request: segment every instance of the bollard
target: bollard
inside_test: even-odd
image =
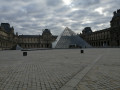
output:
[[[81,50],[81,53],[84,53],[84,50]]]
[[[23,52],[23,56],[27,56],[27,52]]]

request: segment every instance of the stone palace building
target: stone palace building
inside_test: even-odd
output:
[[[85,40],[91,45],[94,47],[120,47],[120,9],[118,10],[114,12],[113,11],[113,16],[111,21],[110,22],[110,28],[105,28],[107,29],[100,30],[93,32],[92,31],[90,27],[87,27],[83,29],[82,34],[80,34],[80,38],[81,37]]]
[[[1,23],[0,30],[0,50],[12,49],[14,47],[18,45],[22,48],[24,49],[35,48],[52,48],[52,42],[56,40],[57,36],[53,36],[49,29],[45,29],[42,34],[43,35],[18,35],[18,33],[14,34],[14,28],[9,26],[11,25],[7,23]]]
[[[14,32],[14,28],[13,27],[9,27],[11,26],[7,23],[1,23],[0,30],[0,50],[6,49],[10,49],[15,45],[18,43],[18,35],[17,32],[15,36]]]
[[[20,47],[25,48],[52,48],[52,42],[56,40],[57,36],[53,36],[50,31],[49,29],[45,29],[42,34],[43,35],[19,35],[18,39],[18,43]]]

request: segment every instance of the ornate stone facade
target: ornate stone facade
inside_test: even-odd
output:
[[[15,36],[14,32],[14,28],[13,27],[9,27],[11,26],[7,23],[1,23],[0,30],[0,50],[9,49],[10,49],[15,45],[17,44],[18,37],[17,33]]]
[[[11,25],[8,23],[1,23],[0,30],[0,50],[11,49],[18,44],[19,46],[25,49],[32,48],[52,48],[52,42],[56,40],[57,36],[53,36],[50,31],[49,29],[45,29],[42,34],[43,35],[20,35],[18,36],[17,32],[15,36],[14,32],[14,28],[9,26]]]
[[[56,40],[57,36],[53,36],[50,31],[49,29],[45,29],[42,34],[43,35],[19,35],[19,39],[18,43],[20,47],[21,45],[21,47],[26,49],[31,48],[52,48],[52,42]]]
[[[120,9],[114,12],[113,13],[113,17],[111,21],[110,20],[110,25],[111,27],[106,29],[100,30],[93,32],[92,31],[90,27],[85,27],[87,28],[83,29],[82,34],[79,35],[91,45],[94,47],[120,47]]]

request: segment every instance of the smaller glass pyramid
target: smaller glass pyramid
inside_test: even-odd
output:
[[[56,41],[52,43],[52,47],[55,48],[70,48],[71,46],[78,47],[82,47],[80,48],[85,47],[91,47],[87,42],[83,40],[80,36],[76,35],[76,33],[74,33],[71,29],[70,30],[67,26],[60,36],[59,35]]]
[[[22,50],[24,48],[21,48],[18,44],[14,46],[13,45],[12,50]]]

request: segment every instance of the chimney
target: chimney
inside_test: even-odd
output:
[[[114,10],[113,15],[116,15],[116,11],[115,12]]]
[[[117,13],[120,13],[120,9],[119,10],[118,8]]]
[[[16,32],[16,36],[18,36],[18,32]]]

